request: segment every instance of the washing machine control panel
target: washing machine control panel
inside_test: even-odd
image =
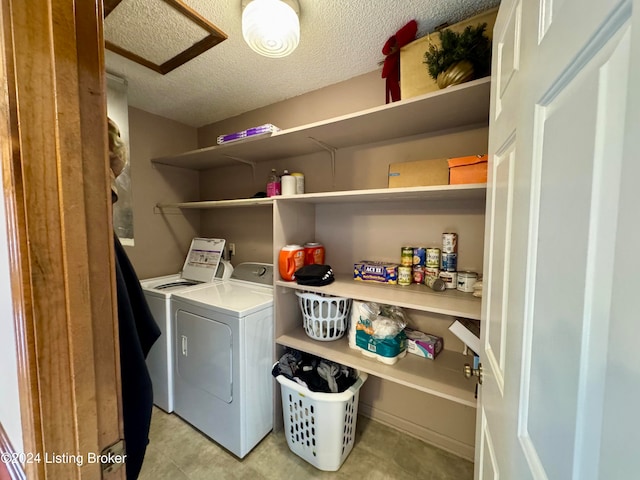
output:
[[[236,266],[231,276],[231,280],[237,280],[255,283],[259,285],[269,286],[273,286],[273,265],[264,263],[252,262],[245,262]]]

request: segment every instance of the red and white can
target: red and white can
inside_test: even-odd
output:
[[[304,264],[307,265],[315,264],[319,264],[323,265],[325,261],[325,250],[324,246],[320,243],[316,242],[309,242],[304,245]]]
[[[414,265],[413,268],[412,272],[413,276],[413,283],[423,284],[425,275],[424,270],[424,266]]]

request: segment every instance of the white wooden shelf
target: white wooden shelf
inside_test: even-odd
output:
[[[265,198],[253,198],[224,200],[200,201],[173,203],[158,203],[155,207],[161,210],[166,209],[200,209],[221,208],[242,207],[265,206],[271,206],[273,203],[273,197],[269,197]]]
[[[267,137],[258,137],[228,144],[212,146],[181,154],[155,158],[151,162],[198,170],[204,170],[234,164],[239,160],[251,162],[258,162],[291,157],[322,151],[327,147],[337,149],[423,134],[478,125],[488,125],[489,112],[490,76],[417,97],[298,127],[283,130]]]
[[[464,185],[443,185],[422,187],[388,188],[347,191],[324,192],[275,197],[277,202],[305,203],[317,204],[332,203],[351,203],[381,201],[404,201],[427,200],[479,200],[484,201],[486,193],[486,184],[466,184]]]
[[[277,344],[297,349],[354,368],[372,375],[458,403],[475,408],[477,403],[474,394],[475,382],[465,378],[463,374],[463,367],[465,363],[472,363],[472,358],[452,351],[443,350],[435,360],[428,360],[409,353],[393,365],[386,365],[374,359],[363,356],[359,351],[350,348],[346,337],[336,341],[322,342],[314,340],[307,336],[302,327],[275,339]]]
[[[449,200],[475,200],[484,202],[486,193],[486,184],[468,184],[464,185],[445,185],[424,187],[390,188],[348,191],[323,192],[264,198],[256,198],[229,200],[200,201],[176,203],[159,203],[156,207],[160,209],[205,209],[271,205],[275,202],[320,204],[331,203],[351,203],[381,201]]]
[[[363,301],[370,301],[428,312],[480,320],[481,315],[481,299],[475,297],[470,293],[466,293],[455,290],[447,290],[443,292],[437,292],[424,285],[413,284],[408,286],[389,285],[357,281],[348,275],[336,275],[336,280],[327,286],[317,287],[299,285],[295,282],[276,280],[277,286],[356,299]]]

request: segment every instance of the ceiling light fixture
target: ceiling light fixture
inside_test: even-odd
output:
[[[243,0],[242,26],[243,36],[250,48],[259,54],[267,57],[276,58],[284,57],[292,53],[298,45],[300,37],[299,14],[299,5],[297,0]]]

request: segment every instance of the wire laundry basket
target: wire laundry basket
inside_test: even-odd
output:
[[[303,323],[306,334],[313,339],[321,341],[332,341],[341,338],[345,333],[347,329],[347,321],[350,311],[352,300],[349,298],[329,296],[307,292],[302,292],[296,291],[303,316]]]

